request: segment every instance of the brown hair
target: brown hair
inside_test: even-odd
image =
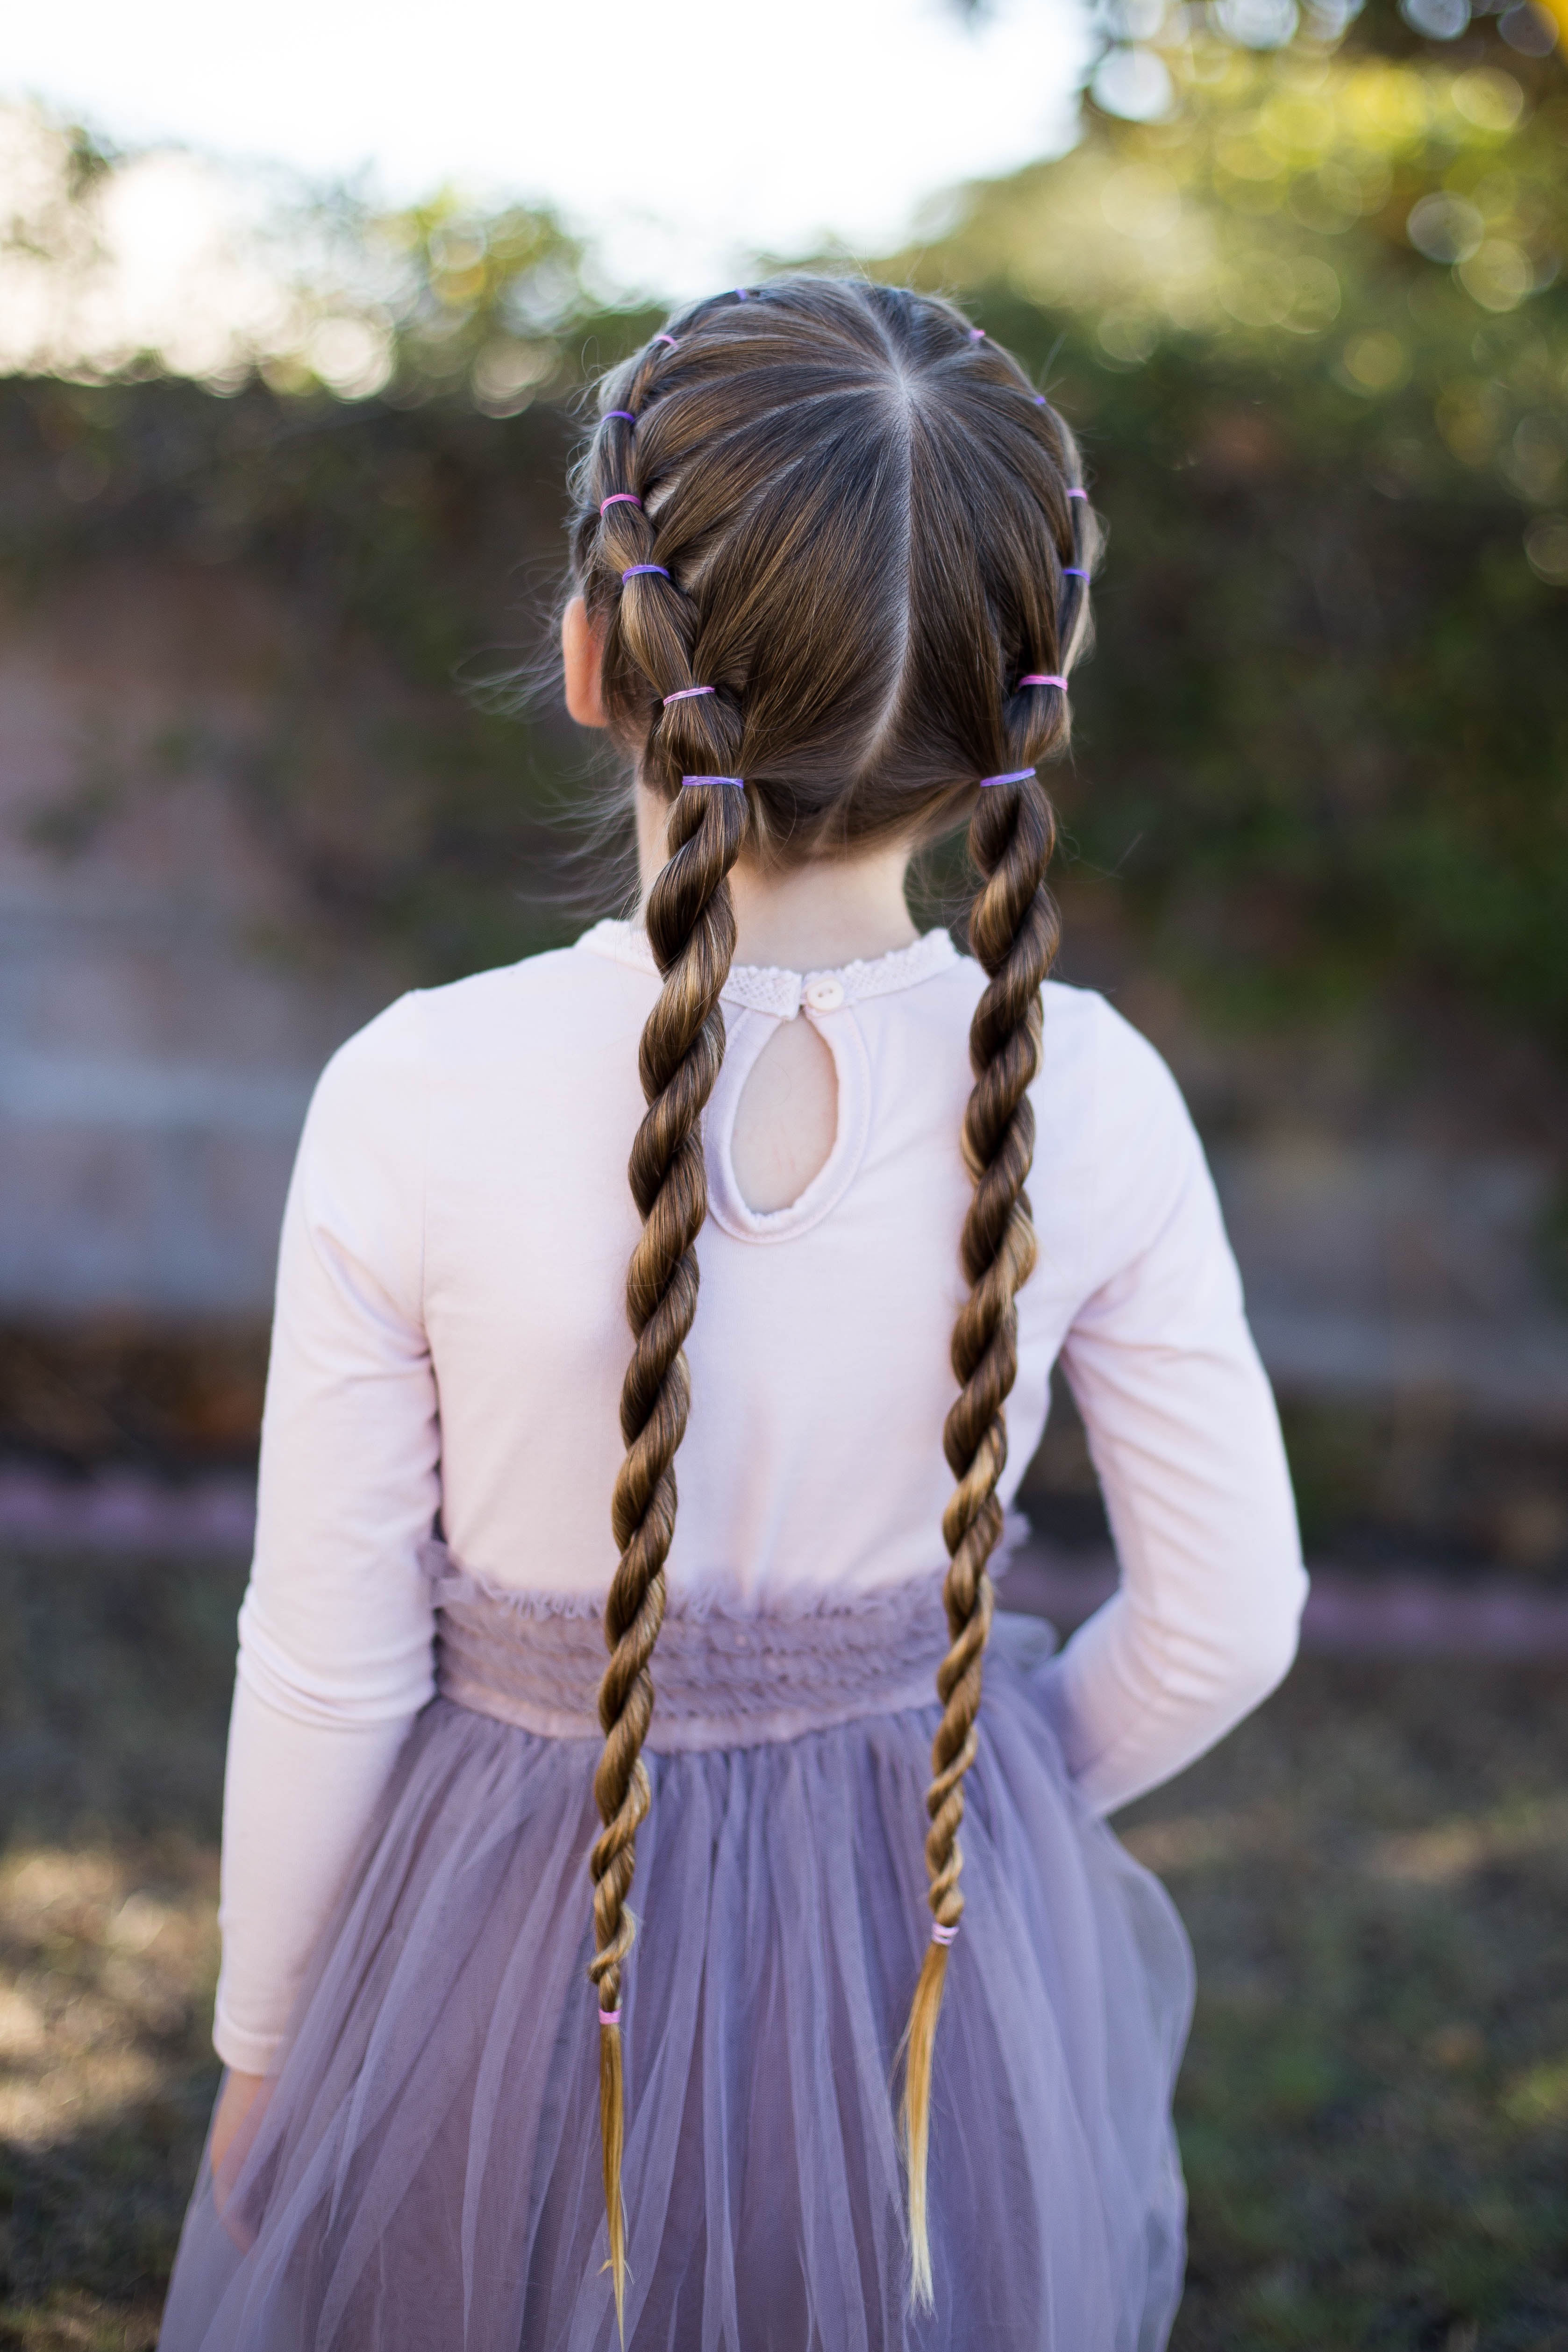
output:
[[[647,1105],[629,1172],[644,1226],[627,1277],[633,1351],[620,1408],[626,1453],[613,1503],[619,1561],[608,1600],[596,1796],[604,1827],[592,1853],[596,1948],[590,1972],[613,2019],[635,1926],[626,1907],[650,1788],[642,1757],[677,1498],[674,1465],[690,1403],[683,1347],[698,1302],[696,1244],[708,1207],[700,1123],[724,1053],[721,997],[736,941],[727,876],[739,856],[791,865],[951,829],[966,815],[978,882],[969,940],[989,980],[973,1016],[963,1150],[975,1187],[961,1244],[969,1289],[951,1347],[960,1392],[943,1433],[956,1488],[943,1517],[950,1649],[941,1666],[926,1852],[934,1928],[958,1927],[963,1776],[973,1756],[1006,1443],[1004,1406],[1017,1368],[1016,1297],[1036,1257],[1027,1196],[1043,984],[1058,940],[1046,879],[1055,826],[1038,769],[1065,748],[1069,725],[1065,690],[1022,678],[1065,675],[1088,641],[1088,577],[1099,542],[1069,432],[1016,363],[944,301],[852,280],[795,277],[695,305],[604,383],[595,436],[574,479],[573,580],[604,633],[603,692],[612,728],[647,786],[668,802],[669,858],[650,890],[645,916],[664,987],[644,1031],[639,1063]],[[932,2299],[925,2189],[931,2053],[947,1961],[946,1940],[931,1942],[912,1996],[903,2106],[915,2303]],[[601,2098],[605,2195],[617,2315],[624,2311],[623,2089],[618,2024],[601,2023]],[[745,779],[687,788],[690,776]]]

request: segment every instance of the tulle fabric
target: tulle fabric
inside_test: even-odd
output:
[[[936,2311],[912,2316],[896,2118],[895,2059],[928,1929],[921,1839],[934,1704],[747,1747],[650,1755],[653,1808],[638,1839],[637,1937],[623,1994],[627,2087],[628,2347],[650,2352],[1159,2352],[1181,2293],[1184,2204],[1169,2105],[1191,2008],[1190,1951],[1170,1900],[1072,1791],[1038,1696],[1039,1630],[998,1617],[963,1832],[965,1915],[951,1959],[934,2067],[931,2206]],[[165,2311],[161,2352],[606,2352],[617,2339],[605,2257],[585,1853],[595,1830],[592,1742],[541,1736],[437,1697],[412,1730],[280,2062],[219,2185],[204,2158]]]

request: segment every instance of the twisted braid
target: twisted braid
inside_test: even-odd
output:
[[[605,1746],[594,1783],[603,1829],[591,1852],[596,1950],[588,1969],[599,1993],[602,2147],[610,2256],[618,2320],[624,2324],[626,2255],[620,2171],[624,2140],[624,2086],[619,2021],[622,1968],[636,1932],[626,1904],[635,1869],[637,1832],[649,1807],[649,1782],[641,1750],[655,1704],[649,1666],[666,1607],[665,1569],[678,1511],[674,1458],[686,1431],[690,1381],[682,1347],[693,1322],[700,1286],[695,1244],[708,1210],[700,1120],[723,1060],[724,1029],[719,1000],[733,955],[736,928],[726,878],[747,831],[744,796],[721,787],[682,793],[670,814],[671,856],[653,887],[647,908],[648,936],[666,981],[640,1043],[640,1073],[648,1107],[634,1144],[628,1173],[645,1227],[632,1256],[626,1296],[635,1345],[623,1388],[620,1418],[626,1453],[614,1492],[613,1526],[620,1555],[605,1609],[605,1636],[611,1657],[598,1696]]]
[[[1034,1150],[1035,1121],[1027,1090],[1037,1074],[1042,1021],[1040,991],[1058,950],[1058,920],[1044,883],[1056,836],[1050,803],[1038,783],[1032,782],[983,792],[970,830],[970,853],[983,880],[969,919],[971,948],[990,977],[971,1026],[972,1091],[962,1132],[964,1156],[975,1187],[962,1234],[961,1258],[971,1290],[955,1323],[951,1360],[962,1390],[944,1425],[944,1451],[957,1485],[943,1516],[943,1534],[951,1559],[943,1590],[951,1644],[935,1678],[943,1712],[933,1742],[925,1851],[934,1928],[915,1989],[908,2033],[903,2119],[909,2174],[913,2298],[919,2309],[933,2306],[926,2192],[931,2065],[951,1941],[963,1916],[961,1826],[964,1810],[963,1781],[976,1752],[984,1656],[993,1615],[994,1592],[986,1564],[1002,1533],[1004,1515],[996,1489],[1007,1455],[1005,1406],[1018,1368],[1016,1296],[1035,1266],[1036,1244],[1026,1186]]]
[[[647,1108],[634,1143],[627,1173],[644,1226],[627,1272],[626,1307],[634,1345],[622,1391],[620,1420],[626,1453],[613,1492],[612,1522],[620,1556],[605,1607],[605,1632],[610,1659],[599,1690],[599,1716],[605,1741],[594,1782],[603,1828],[591,1851],[595,1949],[588,1969],[599,1996],[601,2138],[609,2252],[618,2326],[624,2334],[626,2229],[620,2179],[625,2131],[624,2063],[619,2023],[622,1970],[637,1932],[627,1904],[635,1870],[637,1832],[650,1806],[649,1776],[641,1754],[656,1699],[650,1664],[666,1608],[665,1571],[679,1505],[673,1461],[687,1429],[691,1388],[683,1348],[696,1312],[700,1279],[695,1246],[708,1211],[700,1120],[721,1066],[725,1038],[720,998],[735,951],[735,922],[727,877],[750,830],[747,796],[724,786],[681,789],[682,774],[731,772],[741,748],[740,714],[731,697],[665,701],[689,686],[697,608],[664,568],[634,573],[615,603],[620,638],[655,707],[639,763],[645,780],[672,795],[667,835],[669,856],[647,896],[647,931],[664,984],[640,1039],[639,1071]],[[637,478],[632,428],[625,417],[610,421],[594,489],[600,524],[594,557],[602,572],[658,562],[658,537],[638,491],[600,486]],[[658,345],[634,378],[626,406],[635,410],[662,352]]]
[[[1055,814],[1034,771],[1062,750],[1069,728],[1065,688],[1007,688],[1005,671],[997,759],[1026,778],[981,790],[971,823],[968,849],[980,883],[969,917],[969,946],[989,978],[971,1024],[970,1055],[973,1081],[961,1140],[974,1190],[961,1237],[961,1263],[971,1291],[955,1322],[950,1355],[961,1391],[944,1423],[944,1454],[957,1484],[942,1518],[949,1564],[943,1592],[951,1643],[935,1676],[942,1714],[933,1740],[925,1851],[933,1931],[920,1969],[907,2031],[903,2125],[909,2180],[912,2302],[919,2311],[934,2307],[927,2200],[931,2066],[951,1946],[963,1916],[961,1826],[964,1814],[963,1779],[976,1755],[984,1659],[994,1607],[987,1563],[1003,1532],[1004,1512],[996,1490],[1008,1456],[1005,1407],[1017,1371],[1017,1295],[1035,1267],[1037,1248],[1026,1187],[1036,1129],[1028,1090],[1039,1070],[1043,989],[1059,942],[1059,922],[1045,882],[1055,843]],[[1052,521],[1058,575],[1055,593],[1026,619],[1014,677],[1036,670],[1065,677],[1089,635],[1088,585],[1098,539],[1085,499],[1076,492],[1077,455],[1063,422],[1038,395],[1031,396],[1054,460]],[[990,348],[974,357],[994,382],[1015,384],[1021,375],[1009,357]]]

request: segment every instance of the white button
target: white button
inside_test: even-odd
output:
[[[814,1012],[826,1013],[837,1009],[844,1002],[845,991],[842,983],[837,979],[826,977],[813,981],[805,990],[805,1000]]]

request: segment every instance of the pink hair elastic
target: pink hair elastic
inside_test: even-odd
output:
[[[678,348],[677,339],[666,331],[661,331],[651,338],[654,342],[662,342],[672,348]]]
[[[719,775],[690,775],[682,776],[682,789],[709,786],[725,786],[744,790],[745,780],[738,777]]]
[[[704,685],[678,690],[660,698],[665,706],[683,699],[713,695],[717,690],[714,687]]]
[[[931,1939],[933,1944],[945,1948],[951,1946],[959,1933],[959,1923],[948,1926],[933,1920]]]
[[[1069,487],[1066,494],[1068,499],[1088,500],[1089,494],[1085,488],[1079,487]]]
[[[968,331],[969,340],[973,342],[977,342],[985,339],[985,331],[978,328],[971,328]]]
[[[1032,766],[1023,770],[989,776],[979,781],[982,788],[1018,782],[1033,779],[1037,772]]]
[[[620,2025],[622,2009],[618,2006],[612,2011],[606,2011],[601,2007],[598,2011],[599,2021],[602,2027],[613,2027]]]
[[[615,503],[629,503],[637,505],[641,508],[643,501],[637,494],[626,492],[609,494],[600,502],[599,512],[602,517],[607,508]]]
[[[1065,677],[1053,674],[1028,674],[1019,677],[1018,684],[1020,688],[1027,687],[1051,687],[1067,690],[1068,680]]]
[[[621,418],[634,425],[638,421],[635,413],[618,409],[605,412],[602,422],[616,418]]]
[[[628,567],[621,572],[623,584],[632,577],[653,573],[657,573],[668,579],[670,575],[666,567],[653,563],[644,563]]]

